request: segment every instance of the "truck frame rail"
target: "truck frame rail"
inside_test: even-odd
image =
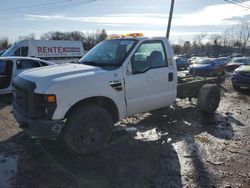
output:
[[[221,76],[215,77],[198,77],[190,76],[186,76],[184,77],[178,77],[177,92],[177,98],[183,99],[187,98],[191,99],[192,98],[197,98],[200,90],[203,85],[208,84],[214,84],[218,85],[218,86],[225,81],[225,77]]]

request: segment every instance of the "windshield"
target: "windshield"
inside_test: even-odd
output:
[[[244,58],[237,58],[239,59],[235,59],[234,58],[233,63],[243,63],[248,59]]]
[[[6,56],[4,57],[8,56],[12,56],[14,51],[15,50],[17,46],[15,44],[13,45],[4,52],[1,56],[3,57]]]
[[[214,61],[210,59],[203,59],[199,60],[195,63],[198,64],[210,64],[214,63]]]
[[[250,59],[246,59],[248,60],[245,62],[245,65],[250,65]]]
[[[130,52],[133,48],[137,42],[137,40],[129,39],[118,39],[114,40],[107,40],[100,43],[93,48],[86,54],[80,59],[79,63],[91,65],[96,66],[119,66],[124,59]]]

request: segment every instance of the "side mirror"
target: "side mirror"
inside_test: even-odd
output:
[[[21,68],[21,64],[20,61],[17,61],[16,63],[17,69],[20,69]]]

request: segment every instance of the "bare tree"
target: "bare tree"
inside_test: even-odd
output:
[[[191,42],[189,41],[185,41],[182,48],[182,53],[185,54],[190,54],[191,50]]]
[[[247,46],[250,39],[250,23],[246,21],[242,21],[239,26],[239,29],[237,35],[238,33],[238,38],[237,36],[238,41],[240,44],[240,48],[242,55],[244,55],[246,50],[246,46]]]
[[[80,41],[84,41],[85,40],[85,36],[84,33],[83,33],[79,31],[75,31],[67,33],[68,37],[66,37],[70,40]]]
[[[65,33],[63,32],[56,31],[54,32],[50,32],[43,34],[40,38],[44,40],[68,40],[68,38],[67,38]]]
[[[97,31],[95,35],[96,35],[96,42],[98,43],[104,40],[108,37],[107,33],[105,29],[100,30],[102,31],[98,30]]]
[[[214,50],[213,51],[214,54],[217,58],[221,52],[222,42],[223,44],[222,36],[217,34],[212,34],[210,37],[210,39],[213,45]]]
[[[35,34],[33,33],[30,34],[21,36],[18,37],[18,40],[35,40]]]
[[[174,54],[178,55],[181,54],[182,48],[182,46],[178,44],[173,44],[172,46],[174,53]]]
[[[3,50],[9,48],[10,44],[11,45],[9,40],[8,37],[1,37],[0,40],[0,50]]]
[[[222,43],[223,47],[228,47],[226,48],[230,47],[233,47],[235,42],[235,36],[234,29],[233,27],[229,27],[229,28],[225,30],[222,34]]]
[[[88,50],[90,49],[98,43],[107,38],[107,33],[105,29],[101,29],[103,30],[97,30],[96,32],[86,33],[81,32],[77,31],[69,32],[60,32],[58,31],[54,32],[50,32],[46,33],[41,36],[41,39],[46,40],[77,40],[82,41],[83,44],[85,49]]]
[[[198,35],[197,34],[194,38],[194,42],[195,41],[197,45],[201,46],[203,44],[203,40],[206,38],[207,34],[208,33],[202,33]]]

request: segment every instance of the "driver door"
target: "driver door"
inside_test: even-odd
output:
[[[163,41],[153,40],[144,42],[140,45],[132,57],[130,61],[132,69],[132,74],[125,76],[125,84],[126,92],[125,90],[127,105],[127,114],[132,115],[137,113],[149,111],[161,108],[167,106],[171,105],[175,100],[176,94],[176,86],[174,77],[176,73],[174,70],[173,66],[168,64],[167,55],[164,45]]]
[[[0,89],[2,90],[7,88],[10,87],[12,75],[13,66],[13,62],[11,61],[0,61]]]

